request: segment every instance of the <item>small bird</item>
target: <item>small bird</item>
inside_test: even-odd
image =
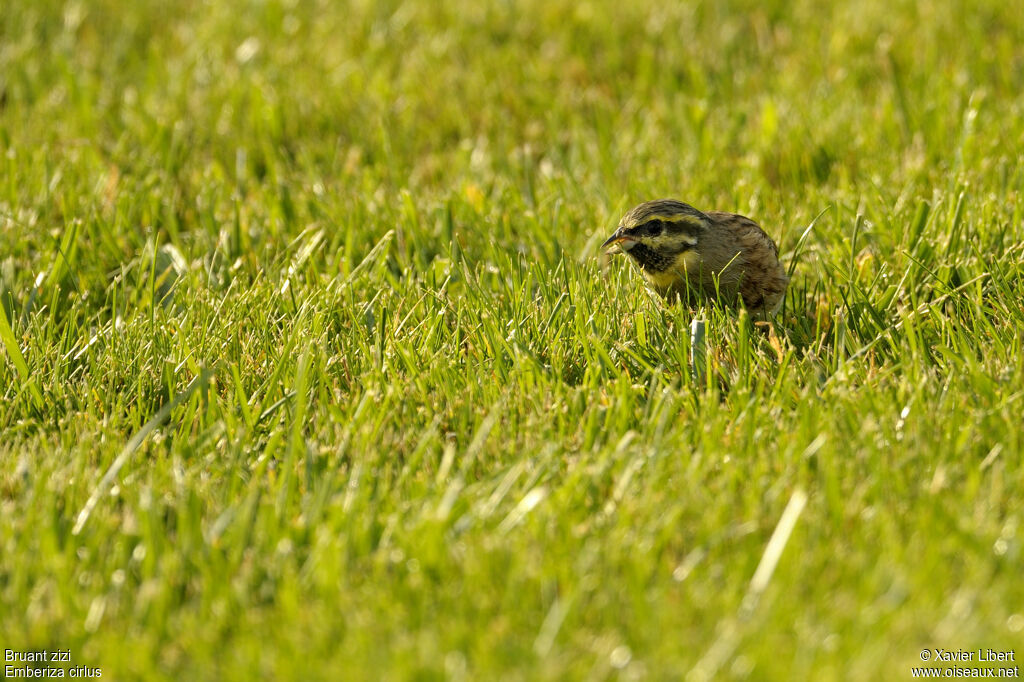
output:
[[[678,200],[663,199],[641,203],[624,215],[617,229],[602,245],[610,254],[625,253],[635,261],[650,286],[667,300],[687,300],[687,296],[716,297],[731,303],[739,296],[749,311],[761,317],[777,312],[781,306],[789,279],[778,258],[777,245],[755,222],[743,216],[726,212],[703,212]]]

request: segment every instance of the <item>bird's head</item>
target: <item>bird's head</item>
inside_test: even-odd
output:
[[[685,203],[674,200],[665,199],[646,202],[635,207],[623,216],[616,231],[602,245],[610,254],[625,253],[634,259],[645,270],[660,272],[674,267],[679,261],[681,255],[697,248],[702,234],[710,223],[710,218],[700,211]]]

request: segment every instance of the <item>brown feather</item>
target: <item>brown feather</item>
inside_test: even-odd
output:
[[[695,294],[700,297],[719,297],[728,303],[739,297],[751,312],[762,317],[777,311],[781,306],[788,283],[788,277],[778,258],[778,248],[769,236],[753,221],[745,216],[724,212],[702,213],[681,202],[659,201],[642,204],[626,214],[622,222],[625,233],[638,242],[630,254],[640,267],[645,279],[661,295],[670,300],[691,298]],[[630,227],[640,222],[638,216],[675,210],[677,206],[685,208],[688,220],[695,216],[701,220],[694,248],[670,256],[656,252],[662,245]]]

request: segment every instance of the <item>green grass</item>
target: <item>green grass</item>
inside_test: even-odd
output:
[[[1021,413],[1024,409],[1024,169],[1024,24],[1012,2],[719,2],[703,6],[618,2],[206,2],[12,0],[0,8],[0,649],[59,648],[114,679],[906,679],[922,648],[1013,648],[1023,640]],[[766,329],[733,311],[707,308],[708,380],[695,383],[688,366],[690,310],[653,300],[624,261],[601,261],[598,246],[633,203],[664,196],[753,216],[776,238],[793,278],[783,313]]]

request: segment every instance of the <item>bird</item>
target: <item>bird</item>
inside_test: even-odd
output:
[[[668,301],[717,298],[730,305],[740,300],[750,313],[763,319],[777,312],[782,304],[789,279],[779,260],[777,246],[758,224],[744,216],[727,212],[703,212],[686,203],[673,199],[660,199],[639,204],[624,215],[615,231],[601,246],[610,254],[625,253],[635,262],[649,286]]]

